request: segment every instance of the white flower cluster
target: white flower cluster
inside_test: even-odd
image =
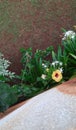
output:
[[[76,35],[76,33],[73,31],[70,30],[64,33],[64,38],[63,36],[62,40],[65,40],[69,38],[69,39],[73,39]]]
[[[43,75],[42,73],[41,78],[45,80],[46,79],[46,75],[44,73]],[[42,64],[43,68],[45,68],[46,70],[47,66],[47,65],[43,63]]]
[[[42,62],[42,65],[45,69],[47,66],[47,65],[43,63]]]
[[[10,72],[7,68],[10,66],[10,62],[4,58],[3,57],[3,56],[0,52],[0,76],[10,76],[8,77],[13,78],[15,73],[14,72]]]
[[[51,67],[52,66],[57,69],[61,71],[62,73],[63,71],[63,66],[62,68],[63,64],[63,63],[59,61],[55,61],[51,63]]]
[[[51,63],[51,65],[56,66],[57,65],[62,66],[62,62],[58,61],[55,61]]]

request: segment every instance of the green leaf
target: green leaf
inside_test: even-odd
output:
[[[62,32],[66,33],[65,32],[67,31],[63,28],[61,28]]]
[[[54,51],[52,51],[52,58],[54,62],[56,59],[56,55]]]
[[[68,54],[71,56],[76,60],[76,55],[75,55],[71,53]]]
[[[59,62],[61,60],[62,52],[61,48],[62,47],[58,46],[58,52],[57,57]]]

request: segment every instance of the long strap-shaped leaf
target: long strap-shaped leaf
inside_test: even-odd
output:
[[[68,54],[73,57],[75,59],[76,59],[76,55],[75,55],[71,53]]]

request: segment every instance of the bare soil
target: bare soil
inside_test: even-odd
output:
[[[0,50],[4,55],[4,56],[12,62],[11,66],[11,70],[16,72],[18,75],[20,72],[21,67],[20,60],[21,56],[20,52],[20,48],[24,47],[25,48],[32,47],[34,51],[35,50],[39,48],[40,49],[44,49],[49,46],[52,45],[57,49],[57,47],[60,43],[61,45],[61,36],[62,32],[61,29],[62,27],[66,29],[66,30],[71,29],[73,29],[73,25],[75,25],[76,23],[76,0],[6,0],[0,0]]]

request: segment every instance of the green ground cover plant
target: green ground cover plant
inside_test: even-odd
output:
[[[16,75],[15,73],[9,71],[8,67],[10,66],[10,62],[7,60],[3,58],[2,54],[1,53],[0,60],[0,111],[4,111],[5,110],[9,107],[17,103],[34,96],[46,90],[64,82],[70,79],[71,78],[76,76],[76,34],[75,32],[71,30],[67,31],[64,28],[63,30],[62,45],[60,46],[58,46],[58,48],[57,52],[55,52],[53,46],[50,46],[44,50],[41,50],[37,49],[33,54],[32,48],[24,49],[26,48],[21,48],[21,50],[20,50],[22,54],[21,62],[23,66],[22,70],[20,75]],[[10,85],[10,83],[8,83],[15,79],[16,81],[16,79],[20,81],[16,84]]]

